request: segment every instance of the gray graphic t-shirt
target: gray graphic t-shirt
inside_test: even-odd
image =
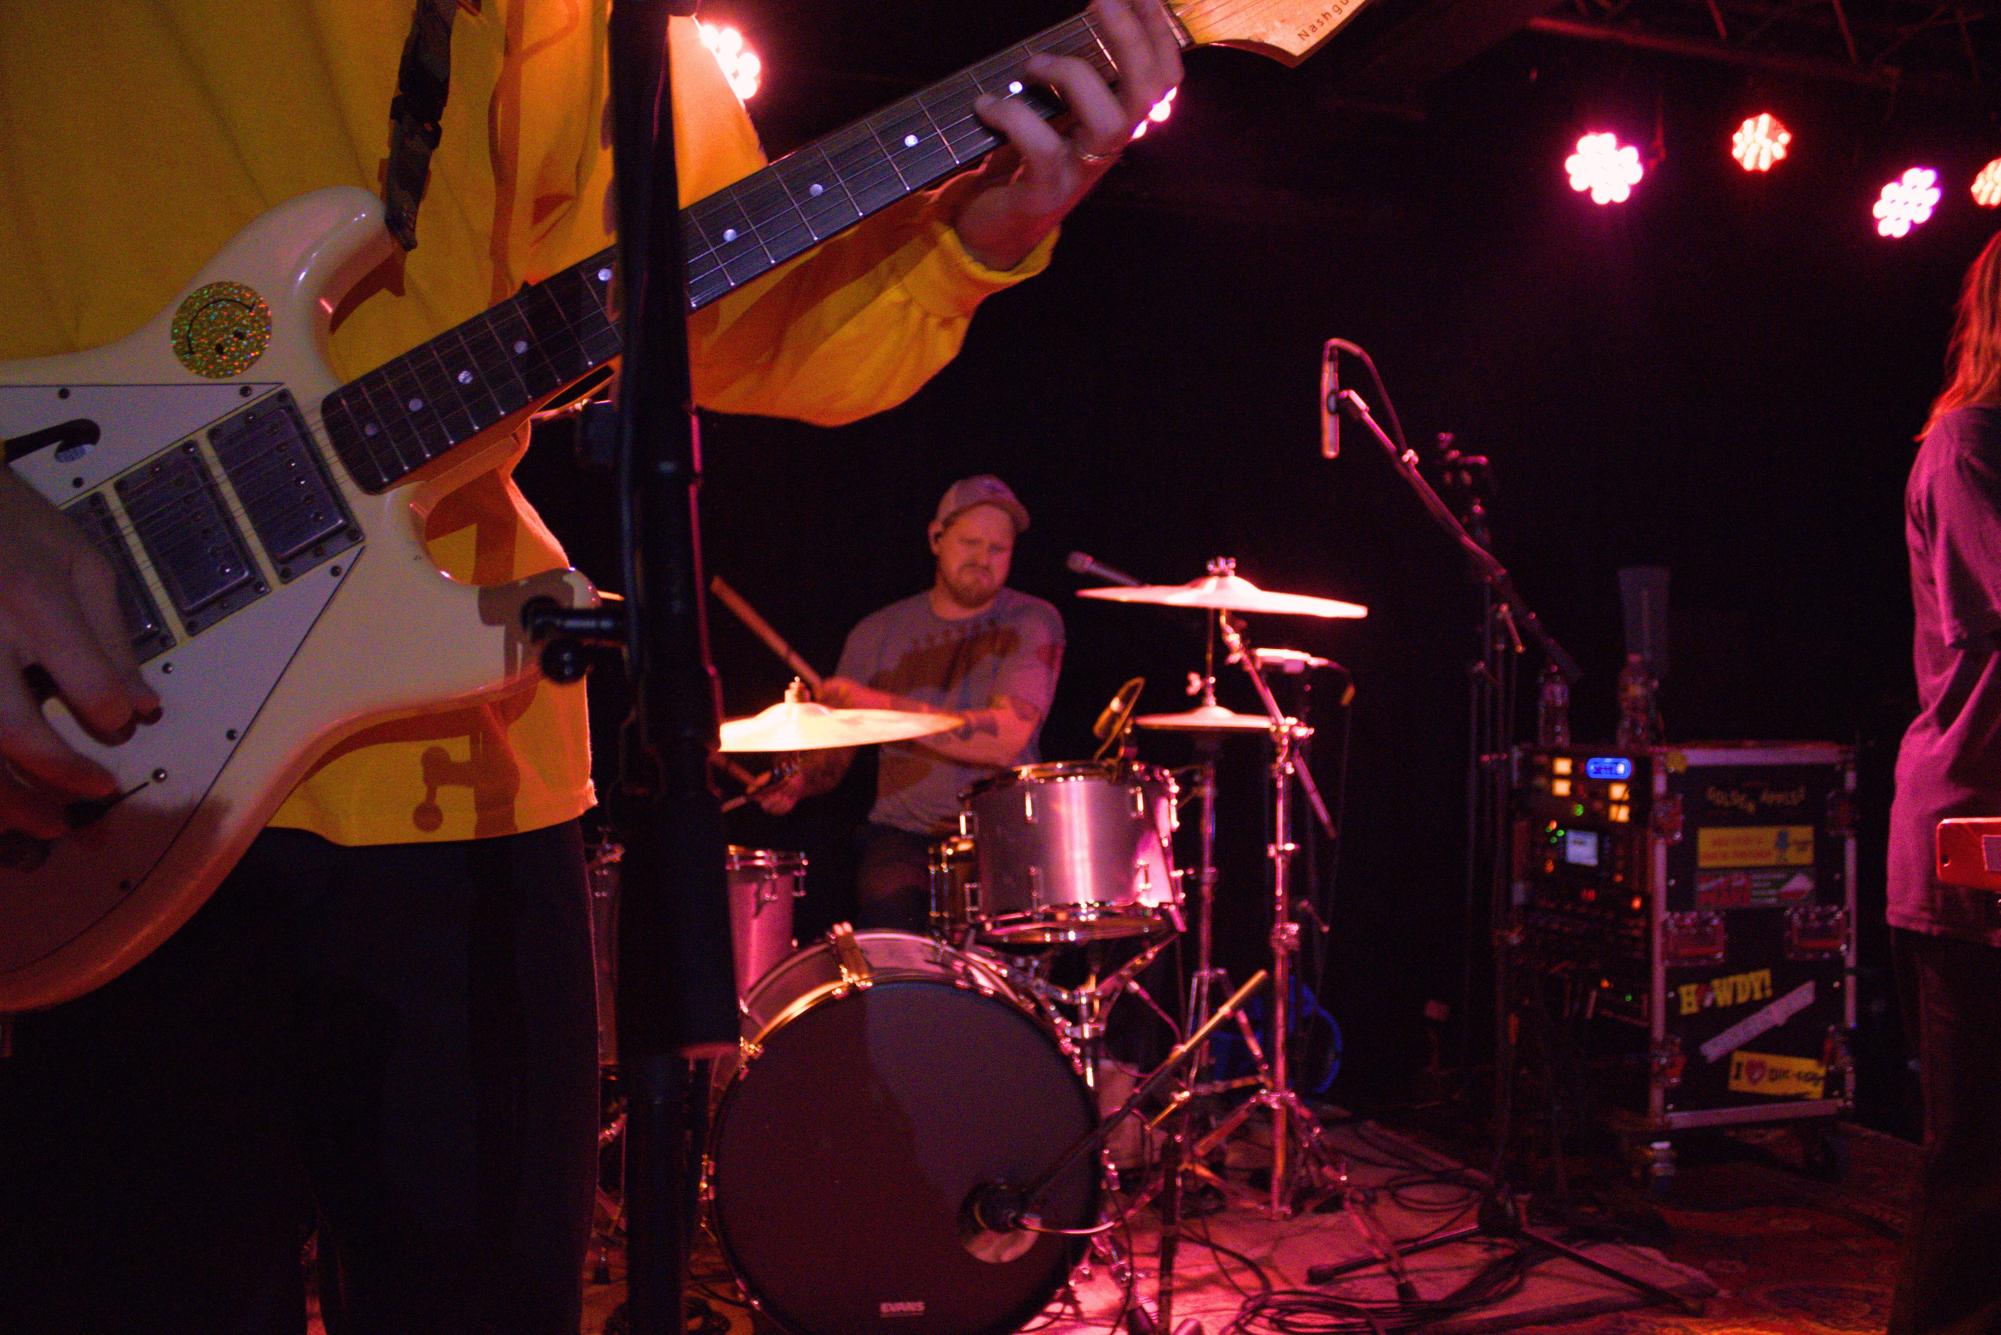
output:
[[[1047,717],[1065,649],[1061,615],[1047,601],[1004,587],[986,612],[961,620],[946,620],[931,610],[928,592],[898,601],[864,618],[848,636],[837,668],[838,676],[950,710],[987,709],[999,695],[1009,697]],[[879,747],[877,797],[870,814],[871,821],[926,835],[946,835],[956,826],[960,793],[1001,768],[954,762],[912,741]],[[1036,763],[1041,724],[1009,766]]]

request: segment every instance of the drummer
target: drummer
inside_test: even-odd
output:
[[[931,844],[955,831],[962,791],[1003,770],[1036,762],[1039,734],[1052,701],[1064,651],[1063,621],[1054,605],[1005,586],[1016,539],[1029,525],[1029,514],[1008,485],[990,473],[961,479],[944,492],[927,532],[936,567],[931,588],[881,608],[857,624],[848,636],[834,676],[824,681],[816,697],[831,707],[955,713],[965,720],[959,729],[880,748],[876,795],[862,843],[855,919],[857,927],[923,930],[928,916],[928,860]],[[838,784],[853,759],[853,749],[805,752],[797,773],[755,794],[760,807],[776,816]]]

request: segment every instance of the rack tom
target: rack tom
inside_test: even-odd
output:
[[[961,833],[973,843],[972,883],[956,889],[961,911],[983,939],[1005,945],[1042,946],[1147,935],[1170,929],[1180,910],[1180,893],[1172,858],[1172,836],[1178,824],[1176,784],[1168,771],[1150,766],[1092,762],[1062,762],[1019,767],[978,784],[962,796]]]

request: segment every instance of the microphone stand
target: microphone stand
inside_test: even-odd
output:
[[[1509,829],[1505,778],[1514,738],[1514,660],[1525,652],[1524,633],[1536,643],[1548,663],[1572,686],[1582,677],[1578,665],[1522,599],[1509,574],[1487,546],[1466,527],[1420,473],[1416,454],[1389,439],[1358,392],[1345,388],[1332,400],[1337,411],[1363,427],[1389,457],[1395,471],[1418,498],[1427,512],[1465,554],[1483,587],[1482,660],[1471,672],[1472,737],[1467,802],[1469,854],[1467,888],[1469,917],[1483,866],[1486,872],[1490,927],[1496,949],[1494,1030],[1497,1101],[1512,1070],[1515,1041],[1507,1019],[1513,996],[1510,969],[1517,937],[1513,930],[1505,850]],[[1471,515],[1484,536],[1484,512],[1475,504]]]
[[[1488,872],[1490,920],[1495,948],[1495,1100],[1511,1099],[1515,1045],[1508,1021],[1514,995],[1514,957],[1520,938],[1513,925],[1504,849],[1508,831],[1505,775],[1513,740],[1513,659],[1525,652],[1525,633],[1569,684],[1580,679],[1580,669],[1522,598],[1505,567],[1445,503],[1418,470],[1416,452],[1398,446],[1382,429],[1365,401],[1351,388],[1334,394],[1331,406],[1361,427],[1381,446],[1396,471],[1434,520],[1464,552],[1484,590],[1482,661],[1474,672],[1473,764],[1469,780],[1469,902],[1483,862]],[[1506,1145],[1501,1144],[1482,1196],[1476,1224],[1402,1247],[1404,1254],[1475,1237],[1511,1239],[1561,1255],[1616,1279],[1658,1301],[1671,1302],[1685,1311],[1700,1310],[1689,1300],[1589,1256],[1529,1226],[1527,1197],[1512,1194],[1504,1180]],[[1366,1260],[1339,1266],[1314,1267],[1308,1275],[1315,1284],[1376,1262]],[[1483,512],[1475,505],[1473,515],[1485,538]]]
[[[1004,1233],[1041,1226],[1031,1207],[1045,1192],[1103,1144],[1121,1122],[1137,1110],[1209,1037],[1222,1022],[1233,1015],[1267,980],[1270,974],[1260,969],[1220,1005],[1213,1014],[1171,1051],[1164,1061],[1134,1088],[1120,1108],[1066,1148],[1048,1169],[1020,1188],[1005,1182],[988,1182],[976,1187],[964,1204],[964,1222],[968,1236]]]
[[[627,1105],[628,1321],[635,1335],[679,1335],[685,1329],[683,1285],[705,1113],[705,1059],[736,1046],[739,1018],[730,961],[723,821],[707,765],[719,731],[720,693],[708,651],[698,518],[699,442],[688,363],[686,271],[673,130],[669,16],[694,14],[694,0],[616,0],[608,18],[623,358],[617,401],[620,518],[627,612],[625,645],[633,705],[622,731],[615,817],[625,850],[618,941],[618,1046]]]

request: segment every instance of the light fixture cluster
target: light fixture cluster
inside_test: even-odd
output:
[[[748,45],[742,33],[734,27],[702,21],[697,24],[702,41],[716,58],[733,90],[740,100],[747,101],[757,93],[761,83],[762,60]]]
[[[1579,139],[1575,151],[1564,163],[1572,190],[1589,194],[1595,204],[1624,203],[1645,174],[1636,147],[1620,145],[1614,133],[1590,133]]]
[[[1626,202],[1645,173],[1636,148],[1620,145],[1614,134],[1594,132],[1582,136],[1564,165],[1572,189],[1589,195],[1599,205]],[[1882,187],[1872,212],[1878,234],[1887,238],[1903,238],[1934,216],[1943,195],[1937,170],[1915,165]],[[1744,119],[1731,138],[1730,156],[1748,173],[1765,174],[1787,158],[1794,135],[1769,111]],[[1984,208],[2001,208],[2001,157],[1987,163],[1970,184],[1974,202]]]

